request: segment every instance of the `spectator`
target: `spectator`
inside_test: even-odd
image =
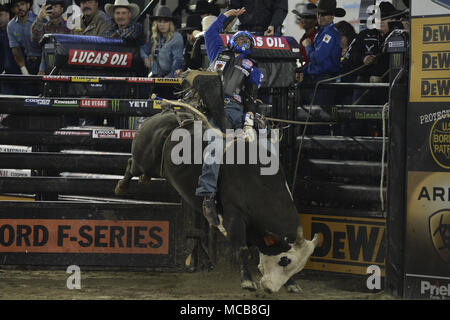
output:
[[[389,31],[389,22],[393,22],[400,17],[403,12],[397,10],[390,2],[382,1],[379,6],[381,13],[381,18],[380,29],[367,29],[360,32],[356,38],[354,44],[349,52],[351,61],[354,61],[354,65],[360,65],[365,64],[367,67],[358,72],[357,82],[380,82],[388,80],[386,72],[389,68],[389,59],[388,55],[382,53],[382,49],[384,41]],[[354,94],[353,100],[358,102],[358,104],[384,104],[388,98],[385,90],[371,89],[368,92],[364,89],[357,89]]]
[[[171,12],[167,6],[160,6],[157,11],[155,16],[152,17],[151,39],[141,47],[141,56],[144,60],[145,65],[150,71],[152,77],[174,77],[175,71],[181,68],[183,61],[183,47],[184,49],[183,39],[180,33],[176,32]]]
[[[201,19],[200,15],[196,14],[188,15],[186,22],[186,26],[178,30],[184,33],[186,38],[185,45],[183,53],[183,64],[181,69],[177,70],[176,75],[178,76],[180,72],[185,71],[188,69],[199,69],[201,66],[201,61],[202,63],[201,57],[194,57],[193,54],[194,43],[196,39],[194,33],[202,31]]]
[[[352,44],[356,37],[356,32],[354,28],[351,24],[346,21],[341,21],[335,24],[336,28],[339,32],[341,40],[341,55],[343,58],[347,52],[351,44]]]
[[[305,31],[299,42],[299,45],[302,56],[302,64],[308,64],[308,59],[305,48],[302,43],[308,37],[312,43],[317,32],[317,20],[316,13],[313,9],[317,8],[313,3],[312,9],[308,9],[306,5],[305,6],[301,13],[295,9],[291,11],[299,18],[299,24],[301,28]]]
[[[18,8],[18,15],[8,23],[7,30],[10,48],[11,47],[14,58],[23,75],[36,74],[38,73],[41,60],[41,47],[36,43],[31,41],[31,26],[37,16],[30,10],[31,2],[22,0],[13,0],[11,4],[17,4]],[[31,84],[24,87],[23,94],[32,95],[39,95],[39,85]]]
[[[71,30],[67,27],[66,22],[61,15],[64,13],[66,6],[66,0],[47,0],[46,4],[41,7],[38,15],[36,19],[33,23],[31,27],[31,40],[34,42],[39,43],[44,34],[56,34],[54,33],[70,34]],[[43,52],[42,56],[38,74],[42,75],[46,74],[46,70],[47,68],[45,60],[44,54]],[[50,20],[46,22],[46,17]]]
[[[210,25],[216,21],[217,17],[213,16],[205,16],[202,20],[201,25],[202,23],[202,32],[194,32],[195,41],[193,47],[192,58],[196,63],[196,67],[207,69],[210,64],[210,62],[206,53],[206,48],[204,35],[205,31],[209,28]]]
[[[333,23],[334,17],[343,17],[346,13],[344,9],[336,7],[336,0],[319,0],[317,8],[315,8],[311,5],[308,5],[308,8],[317,12],[319,28],[313,42],[307,37],[302,43],[306,50],[309,62],[303,70],[304,81],[308,83],[316,83],[321,80],[334,77],[340,73],[340,59],[341,55],[340,36]],[[334,100],[335,92],[331,89],[318,89],[314,101],[315,104],[332,104]],[[309,98],[312,99],[312,91]]]
[[[288,0],[268,0],[264,1],[246,0],[229,0],[229,9],[238,9],[244,7],[246,8],[246,12],[241,16],[239,16],[240,25],[239,26],[239,30],[246,30],[257,35],[274,36],[280,36],[282,24],[286,17],[288,12]]]
[[[359,66],[354,63],[350,58],[350,52],[351,46],[355,43],[356,33],[353,26],[349,23],[345,21],[341,21],[335,24],[336,29],[338,30],[341,38],[341,74],[347,73],[353,70]],[[337,104],[352,104],[353,88],[344,88],[339,90],[339,94],[337,96]],[[352,73],[352,74],[342,77],[338,81],[346,83],[352,82],[356,82],[356,73]]]
[[[195,14],[199,14],[202,19],[206,17],[207,16],[212,16],[210,15],[217,17],[220,13],[220,8],[216,5],[215,4],[205,0],[198,0],[196,3],[196,7],[194,13]]]
[[[105,37],[116,38],[121,38],[130,44],[141,45],[145,44],[145,37],[142,25],[136,22],[132,21],[136,18],[140,11],[139,5],[133,3],[129,4],[128,0],[116,0],[114,4],[105,4],[105,11],[109,16],[113,18],[114,22],[111,27],[106,33]]]
[[[99,9],[99,0],[79,0],[77,3],[80,7],[83,14],[81,18],[81,28],[75,30],[78,34],[94,36],[104,36],[109,29],[111,28],[112,22],[110,17],[106,15],[103,11]]]
[[[7,32],[7,25],[10,20],[10,12],[8,4],[0,5],[0,74],[20,74],[20,70],[16,63],[11,49],[9,43]],[[14,85],[7,83],[0,83],[0,94],[20,94],[17,90]]]
[[[10,19],[12,19],[16,17],[18,13],[19,9],[17,2],[13,2],[11,3],[10,12]]]
[[[350,55],[351,49],[355,42],[357,35],[352,25],[345,21],[341,21],[335,24],[336,29],[338,30],[341,37],[341,74],[347,73],[355,69],[361,65],[352,60]],[[334,126],[334,134],[339,135],[356,136],[367,135],[367,123],[360,122],[342,122]],[[353,88],[344,88],[339,89],[337,93],[335,103],[341,105],[348,105],[353,103]],[[357,76],[355,72],[341,78],[337,80],[346,83],[355,82]]]

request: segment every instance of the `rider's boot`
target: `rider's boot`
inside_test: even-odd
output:
[[[217,203],[214,195],[209,195],[211,196],[205,196],[203,201],[202,208],[203,215],[204,215],[210,225],[216,227],[220,225],[220,223],[216,207],[216,203]]]

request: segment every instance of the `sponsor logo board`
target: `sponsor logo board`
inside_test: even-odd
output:
[[[306,269],[355,274],[366,275],[368,266],[372,265],[376,265],[380,267],[382,276],[384,276],[385,256],[385,219],[361,218],[308,214],[300,213],[300,219],[301,223],[304,228],[305,237],[310,240],[315,233],[319,233],[321,240],[305,267]]]
[[[93,253],[116,254],[169,254],[169,232],[170,225],[169,221],[114,220],[92,220],[32,219],[0,219],[0,252],[35,253]]]
[[[102,67],[111,67],[130,68],[132,63],[132,53],[128,52],[116,52],[96,51],[92,50],[70,49],[69,52],[68,64],[75,65],[93,66]]]

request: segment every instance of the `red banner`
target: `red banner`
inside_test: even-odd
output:
[[[107,108],[108,106],[108,100],[92,99],[81,99],[80,105],[81,107],[92,108]]]
[[[169,254],[169,221],[114,220],[79,220],[49,219],[0,219],[0,252],[58,253],[81,253],[126,254]]]
[[[287,41],[284,37],[274,37],[258,36],[254,36],[255,44],[256,42],[255,48],[258,49],[282,50],[288,50],[291,48],[290,47]],[[226,46],[229,40],[234,35],[228,34],[222,34],[219,36],[221,36],[224,46]]]
[[[69,49],[69,55],[68,64],[75,65],[93,66],[102,67],[111,67],[130,68],[132,63],[132,54],[125,52],[115,52],[95,51],[91,50]]]

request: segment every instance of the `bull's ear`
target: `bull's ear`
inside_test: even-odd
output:
[[[270,247],[276,244],[277,240],[277,239],[276,235],[272,233],[268,233],[264,238],[264,242],[267,247]]]
[[[263,243],[261,243],[261,246],[258,246],[260,251],[261,252],[266,255],[276,255],[282,253],[280,252],[285,252],[291,249],[291,244],[290,246],[286,239],[284,239],[278,235],[271,232],[266,231],[263,237]]]
[[[296,246],[298,247],[302,245],[305,240],[304,237],[303,227],[300,224],[297,229],[297,234],[296,238],[295,245]]]

